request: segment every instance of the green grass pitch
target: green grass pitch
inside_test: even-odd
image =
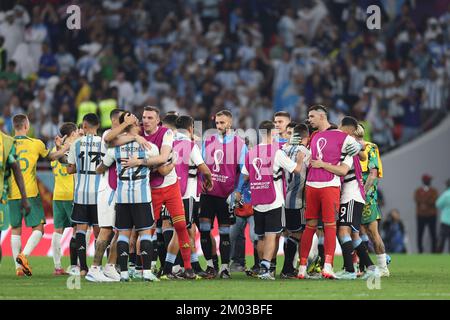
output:
[[[129,283],[90,283],[82,278],[80,290],[68,290],[67,285],[67,276],[53,277],[53,263],[51,258],[43,257],[31,257],[30,262],[33,269],[33,276],[20,278],[15,276],[14,266],[11,257],[3,257],[0,269],[0,300],[11,299],[71,299],[147,299],[151,300],[160,299],[200,300],[257,299],[266,300],[289,299],[444,299],[450,299],[450,255],[392,255],[392,262],[390,266],[391,278],[381,278],[381,288],[369,290],[366,281],[360,280],[347,281],[339,280],[287,280],[265,281],[248,277],[243,273],[233,273],[230,280],[161,281],[157,283],[148,283],[135,280]],[[342,265],[342,258],[337,256],[335,263],[335,271]],[[282,266],[283,256],[279,256],[277,265]],[[68,260],[65,256],[62,264],[67,266]],[[253,259],[249,258],[249,266]],[[282,268],[278,266],[277,273]]]

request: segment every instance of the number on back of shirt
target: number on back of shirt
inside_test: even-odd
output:
[[[119,180],[126,181],[134,181],[141,180],[146,178],[146,175],[144,174],[140,174],[141,172],[145,167],[143,166],[139,166],[135,168],[122,168],[118,176]],[[124,174],[128,172],[128,170],[133,170],[131,177],[129,175],[127,176]],[[118,159],[119,164],[121,160],[122,159]],[[141,157],[137,159],[145,159]]]
[[[78,171],[82,174],[90,174],[95,175],[96,173],[95,169],[101,162],[101,157],[105,155],[104,154],[100,152],[94,151],[89,151],[86,157],[86,153],[82,150],[78,156],[79,160],[80,159],[81,164],[80,171]],[[94,164],[94,166],[91,165]]]

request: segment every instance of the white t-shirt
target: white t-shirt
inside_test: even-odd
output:
[[[197,201],[199,201],[200,196],[197,196],[197,181],[198,183],[197,169],[189,169],[189,174],[195,174],[195,177],[188,177],[187,185],[186,190],[184,195],[182,195],[182,199],[188,199],[192,197]],[[204,161],[200,149],[196,143],[191,152],[189,162],[189,167],[198,166],[204,163]],[[177,132],[175,135],[175,140],[186,140],[190,141],[190,139],[185,135],[181,133]]]
[[[254,209],[259,212],[266,212],[283,206],[285,202],[284,198],[283,189],[283,179],[279,179],[274,181],[274,185],[275,189],[276,197],[273,203],[269,204],[259,205],[254,206]],[[281,168],[291,173],[296,169],[297,163],[293,161],[281,150],[277,150],[274,159],[273,172],[278,172],[280,168]],[[241,170],[242,174],[247,175],[248,177],[249,173],[244,163]]]
[[[105,190],[108,187],[109,183],[109,170],[106,170],[104,174],[100,176],[100,182],[98,192]],[[101,150],[102,154],[106,155],[108,149],[105,142],[105,137],[111,130],[110,128],[103,133],[101,140]],[[102,160],[104,160],[104,155]]]
[[[342,185],[342,189],[340,203],[342,204],[347,203],[352,200],[365,204],[365,201],[362,196],[360,190],[356,177],[354,172],[353,157],[349,156],[346,156],[342,163],[347,165],[350,169],[348,173],[344,178],[344,181]],[[344,182],[349,179],[351,181]]]
[[[153,188],[162,188],[175,184],[178,180],[178,179],[175,168],[173,168],[171,172],[168,175],[164,176],[164,180],[162,184],[159,186]],[[168,129],[170,130],[167,130],[163,137],[163,138],[161,146],[162,149],[162,146],[169,146],[172,151],[173,147],[174,135],[172,130]],[[149,136],[145,132],[144,130],[144,136]],[[159,154],[162,150],[158,150]],[[169,158],[169,160],[172,156],[172,154]]]
[[[308,181],[307,180],[306,185],[316,188],[335,187],[340,187],[341,185],[341,181],[339,176],[335,175],[334,174],[334,178],[330,181],[326,182],[312,182]],[[345,139],[343,144],[342,146],[341,153],[343,154],[347,154],[346,148],[350,145],[357,143],[358,143],[354,138],[348,135]],[[317,160],[312,158],[311,158],[311,160]]]

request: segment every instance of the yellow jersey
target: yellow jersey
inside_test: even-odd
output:
[[[364,151],[365,154],[367,159],[364,161],[360,161],[362,169],[362,172],[367,172],[370,170],[368,169],[377,168],[378,172],[378,178],[382,178],[383,176],[383,169],[380,155],[378,147],[376,144],[366,141],[365,140],[366,146],[366,147]]]
[[[25,136],[16,136],[14,137],[16,148],[16,156],[20,166],[24,180],[26,193],[28,198],[32,198],[38,196],[39,192],[36,176],[36,172],[37,162],[40,157],[44,158],[47,157],[50,152],[41,140],[32,138]],[[11,191],[9,197],[12,200],[21,199],[21,195],[13,175],[11,177]]]
[[[74,174],[67,174],[67,165],[62,163],[57,160],[51,162],[52,169],[54,176],[54,181],[53,200],[73,201],[74,193]],[[53,148],[52,152],[57,150]]]

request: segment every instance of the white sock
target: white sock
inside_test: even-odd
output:
[[[379,254],[375,255],[377,256],[377,263],[380,268],[386,268],[387,266],[386,258],[386,254]]]
[[[150,278],[152,275],[152,271],[150,270],[143,270],[143,277],[146,278]]]
[[[229,272],[229,265],[227,264],[222,264],[220,270],[221,273],[223,270],[228,270]]]
[[[214,264],[212,259],[208,260],[207,261],[207,266],[213,268],[214,268]]]
[[[92,233],[91,228],[88,228],[86,232],[86,253],[90,243],[91,233]]]
[[[29,256],[36,246],[37,246],[41,239],[43,235],[41,231],[37,230],[34,230],[29,238],[23,251],[23,253],[25,256]]]
[[[333,271],[333,266],[331,264],[327,263],[325,263],[324,266],[324,270],[329,271]]]
[[[53,254],[53,258],[55,269],[60,269],[61,267],[61,244],[62,234],[60,234],[56,232],[54,232],[52,236],[52,241],[51,245]]]
[[[129,275],[128,271],[122,271],[121,270],[120,275],[122,279],[128,279],[129,277]]]
[[[300,265],[299,268],[298,274],[306,274],[307,269],[306,265]]]
[[[21,236],[19,235],[11,235],[11,245],[13,257],[16,268],[16,269],[21,266],[16,262],[16,259],[21,250]]]
[[[177,273],[181,271],[181,266],[179,265],[174,265],[172,268],[172,272],[175,273]]]
[[[151,264],[151,270],[155,269],[157,264],[157,261],[152,261]]]

